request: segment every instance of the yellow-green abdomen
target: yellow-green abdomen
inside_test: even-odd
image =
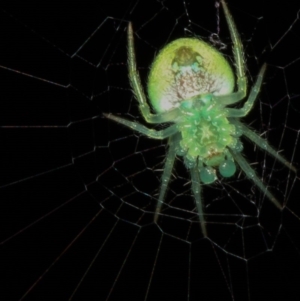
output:
[[[148,95],[152,106],[157,113],[168,111],[179,106],[181,101],[199,95],[210,93],[216,95],[222,95],[231,93],[234,88],[234,75],[232,69],[227,61],[220,52],[201,40],[194,38],[181,38],[172,42],[162,49],[157,56],[152,64],[148,80]]]

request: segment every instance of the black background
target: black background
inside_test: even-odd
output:
[[[48,2],[3,3],[1,8],[0,49],[0,114],[1,132],[0,165],[1,279],[0,290],[1,300],[260,300],[300,300],[299,181],[285,168],[246,142],[245,153],[251,162],[259,162],[255,167],[279,199],[288,205],[280,214],[242,174],[228,182],[222,182],[204,190],[203,197],[207,206],[209,239],[203,239],[199,230],[188,183],[189,176],[180,162],[176,164],[174,178],[166,202],[172,204],[170,208],[166,205],[158,225],[152,223],[160,176],[165,150],[165,142],[149,140],[103,118],[102,113],[110,112],[143,122],[129,86],[126,64],[126,30],[128,22],[132,20],[135,32],[137,58],[143,82],[145,82],[151,61],[159,49],[171,40],[184,36],[198,36],[210,41],[220,27],[220,37],[214,39],[217,47],[228,45],[223,51],[231,61],[231,46],[226,23],[221,9],[219,14],[214,1],[110,1]],[[250,86],[264,61],[268,63],[268,70],[260,99],[245,121],[261,132],[265,132],[271,144],[284,150],[284,155],[298,167],[299,101],[299,54],[300,26],[297,14],[300,5],[291,1],[240,1],[230,0],[228,4],[243,40],[247,61]],[[242,218],[242,212],[237,212],[232,200],[252,218]],[[261,209],[256,219],[257,208]]]

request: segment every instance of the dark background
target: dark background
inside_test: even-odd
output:
[[[126,64],[126,30],[128,21],[133,21],[138,65],[144,84],[155,53],[168,42],[183,36],[198,36],[215,44],[232,61],[229,34],[222,10],[218,13],[214,1],[110,1],[76,2],[71,1],[30,3],[2,2],[0,10],[0,77],[1,81],[0,122],[1,151],[0,160],[0,246],[1,300],[251,300],[299,300],[300,266],[300,230],[299,180],[285,168],[245,141],[245,153],[263,179],[274,193],[286,206],[282,213],[278,212],[243,175],[204,188],[209,238],[202,239],[190,191],[189,176],[180,161],[176,165],[173,182],[170,187],[163,212],[157,226],[152,223],[166,146],[164,142],[147,139],[103,118],[102,113],[110,112],[143,122],[129,86]],[[300,25],[297,16],[300,5],[291,1],[227,1],[239,31],[245,48],[250,86],[264,61],[269,65],[260,99],[245,121],[265,136],[276,149],[283,149],[284,155],[298,167],[299,157],[299,109]]]

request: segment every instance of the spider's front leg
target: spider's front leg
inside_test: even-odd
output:
[[[197,166],[195,166],[190,170],[191,176],[192,186],[192,190],[195,198],[196,206],[199,217],[200,224],[204,237],[207,237],[207,232],[205,223],[203,206],[201,196],[201,187],[199,174],[199,170]]]
[[[239,127],[243,134],[244,135],[259,147],[264,150],[287,167],[294,172],[297,173],[297,169],[287,160],[276,151],[266,140],[262,138],[253,131],[246,126],[242,124],[242,123],[238,121],[233,119],[232,121],[231,119],[231,123]]]
[[[238,164],[248,178],[252,180],[255,184],[267,197],[275,206],[281,210],[282,210],[282,206],[279,202],[271,193],[261,180],[258,177],[253,169],[244,158],[241,154],[233,149],[229,148],[230,151],[234,159]]]
[[[166,156],[166,160],[164,165],[163,172],[161,179],[161,184],[159,193],[159,197],[157,203],[154,218],[154,220],[155,224],[158,220],[164,200],[169,182],[171,177],[173,167],[176,156],[176,152],[180,138],[180,134],[178,134],[171,137],[170,136],[169,143],[169,147],[168,152]]]

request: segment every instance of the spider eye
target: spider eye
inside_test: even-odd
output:
[[[221,164],[219,166],[219,170],[220,174],[224,177],[230,177],[235,174],[236,170],[236,166],[234,162],[231,160],[226,160]]]

